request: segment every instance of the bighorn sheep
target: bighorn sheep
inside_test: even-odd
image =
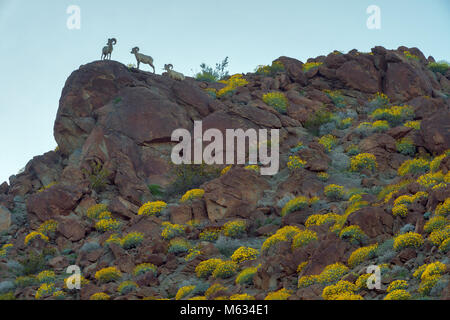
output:
[[[185,76],[181,73],[177,72],[173,70],[173,65],[171,64],[165,64],[164,69],[165,70],[166,70],[169,77],[175,80],[177,80],[181,81],[185,80]]]
[[[131,52],[131,54],[134,54],[136,58],[137,62],[137,69],[139,69],[139,67],[140,63],[147,64],[153,68],[153,73],[155,73],[155,68],[153,64],[153,58],[149,56],[139,53],[139,47],[134,47]]]
[[[110,38],[112,39],[108,39],[107,46],[106,46],[103,48],[101,60],[105,60],[109,58],[109,60],[111,60],[111,56],[113,49],[113,45],[115,45],[117,44],[117,40],[114,38]]]

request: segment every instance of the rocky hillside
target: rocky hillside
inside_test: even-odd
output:
[[[283,56],[254,73],[236,75],[217,83],[202,82],[191,78],[181,81],[131,68],[115,61],[98,61],[82,66],[71,74],[63,89],[54,128],[58,149],[32,159],[23,171],[0,186],[0,298],[5,299],[363,299],[450,299],[450,186],[450,70],[416,48],[399,47],[396,51],[375,46],[369,54],[351,50],[348,54],[335,52],[303,62]],[[171,135],[176,128],[192,130],[195,120],[203,120],[203,129],[280,129],[280,172],[273,176],[261,176],[256,165],[241,166],[172,165],[170,158],[172,148]],[[377,265],[381,273],[381,288],[367,289],[367,266]],[[82,272],[81,290],[72,289],[67,266],[77,265]]]

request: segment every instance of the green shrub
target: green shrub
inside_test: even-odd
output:
[[[260,75],[271,76],[275,76],[277,73],[282,72],[286,69],[285,68],[283,64],[279,61],[275,61],[269,66],[261,66],[257,68],[256,73],[256,74]]]
[[[144,234],[137,232],[131,232],[121,239],[121,246],[125,249],[130,249],[139,246],[142,242],[144,238]]]
[[[263,101],[268,105],[272,107],[279,112],[284,114],[286,111],[288,105],[288,101],[284,94],[280,92],[269,92],[271,93],[264,94],[263,97]]]
[[[397,141],[396,145],[397,149],[398,152],[405,155],[414,156],[416,152],[416,149],[413,141],[409,138],[402,138],[401,140]]]
[[[169,197],[175,194],[184,194],[186,191],[197,188],[201,185],[206,182],[214,179],[220,176],[220,170],[212,166],[202,163],[204,164],[187,164],[175,165],[173,166],[170,174],[174,179],[172,185],[168,189],[166,193]]]
[[[101,192],[106,186],[108,183],[108,178],[110,174],[110,173],[104,166],[100,161],[96,160],[90,162],[90,171],[89,171],[85,169],[82,170],[84,174],[88,176],[91,186],[91,188],[97,192]]]
[[[447,71],[450,67],[449,63],[448,63],[444,61],[439,61],[441,62],[433,62],[428,64],[428,67],[431,71],[445,75]]]
[[[215,68],[208,66],[204,63],[200,64],[201,71],[195,75],[196,80],[200,81],[211,82],[216,82],[225,78],[229,76],[229,72],[225,69],[227,68],[229,63],[228,59],[230,58],[226,57],[222,62],[216,64]]]

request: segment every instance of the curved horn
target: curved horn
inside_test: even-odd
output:
[[[173,70],[173,65],[172,64],[168,64],[167,67]]]
[[[112,38],[111,41],[114,42],[114,46],[115,44],[116,46],[117,42],[116,38]]]

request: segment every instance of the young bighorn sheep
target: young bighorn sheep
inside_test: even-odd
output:
[[[153,64],[153,58],[149,56],[139,53],[139,47],[134,47],[131,52],[131,54],[134,54],[136,58],[137,62],[137,69],[139,69],[139,67],[140,63],[147,64],[153,68],[153,73],[155,73],[155,68]]]
[[[181,73],[177,72],[173,70],[173,65],[171,64],[165,64],[164,69],[165,70],[166,70],[169,77],[175,80],[177,80],[181,81],[185,80],[185,76]]]
[[[107,59],[111,60],[111,57],[113,49],[113,45],[115,45],[117,44],[117,40],[114,38],[110,38],[112,39],[108,39],[107,46],[104,47],[102,51],[102,55],[101,60],[105,60]]]

